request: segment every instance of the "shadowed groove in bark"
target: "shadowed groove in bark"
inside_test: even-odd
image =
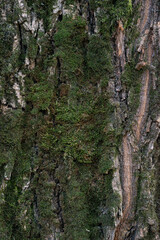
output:
[[[91,9],[89,1],[88,2],[88,10],[87,8],[88,12],[88,19],[89,31],[91,35],[94,34],[95,30],[95,20],[94,11]]]

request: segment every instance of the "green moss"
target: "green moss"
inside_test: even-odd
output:
[[[28,49],[27,50],[29,59],[35,59],[37,55],[38,47],[36,39],[32,36],[30,36],[29,39],[28,45]]]
[[[0,27],[0,37],[1,41],[0,39],[1,56],[5,56],[7,58],[11,56],[12,50],[13,40],[15,33],[15,31],[12,25],[10,24],[4,23],[6,22],[1,22]]]
[[[21,145],[23,133],[22,127],[23,125],[23,113],[19,110],[14,110],[14,112],[10,112],[2,117],[0,123],[1,127],[1,133],[2,139],[0,147],[2,153],[0,157],[1,164],[4,168],[4,172],[8,179],[9,180],[4,180],[6,183],[6,188],[3,189],[3,199],[1,203],[0,220],[2,217],[3,221],[4,229],[7,233],[9,238],[16,237],[16,239],[20,239],[23,235],[23,230],[18,220],[19,208],[19,198],[21,194],[22,187],[23,181],[23,171],[26,171],[27,162],[23,161],[23,157]],[[6,124],[4,129],[3,124]]]
[[[66,6],[73,5],[75,2],[75,0],[66,0],[65,2]]]
[[[117,26],[117,21],[122,20],[124,23],[124,25],[128,25],[126,24],[130,21],[132,10],[132,5],[130,0],[121,1],[119,0],[113,2],[112,0],[107,0],[103,1],[97,0],[93,0],[95,1],[91,1],[91,7],[94,9],[100,7],[100,11],[98,15],[98,22],[99,28],[101,33],[108,38],[109,37],[108,33],[114,31],[116,26]]]
[[[64,207],[65,212],[64,214],[66,225],[66,238],[69,239],[89,239],[89,232],[85,230],[89,228],[88,221],[88,219],[89,211],[86,197],[86,193],[80,188],[83,187],[79,181],[72,175],[71,179],[68,186],[69,187],[67,190],[65,198],[64,196],[65,202],[65,209]]]
[[[81,17],[74,19],[71,17],[65,17],[57,26],[58,30],[55,35],[56,55],[59,59],[60,63],[60,80],[70,85],[67,95],[60,97],[54,106],[55,114],[55,126],[52,133],[46,138],[52,140],[55,147],[51,149],[56,157],[63,158],[64,164],[65,177],[59,176],[65,193],[63,197],[65,223],[65,233],[68,239],[102,239],[101,230],[104,220],[100,216],[101,208],[106,207],[106,197],[108,200],[112,192],[115,201],[105,217],[107,224],[113,223],[113,208],[119,206],[119,198],[112,190],[112,175],[103,182],[105,171],[113,171],[113,164],[110,157],[116,150],[120,141],[121,131],[118,133],[117,129],[114,130],[109,127],[109,123],[113,117],[114,109],[109,102],[109,98],[106,92],[109,77],[113,70],[111,62],[111,52],[110,43],[105,35],[88,37],[85,32],[85,22]],[[101,95],[97,90],[98,83],[101,89]],[[49,140],[43,144],[47,147]],[[87,170],[88,176],[86,175]]]
[[[116,21],[125,15],[122,11],[127,11],[120,2],[110,8],[110,1],[91,1],[91,8],[93,9],[103,5],[98,17],[98,22],[100,29],[100,35],[89,36],[86,32],[86,21],[81,17],[64,16],[62,21],[57,23],[54,38],[42,32],[38,33],[38,41],[28,33],[24,41],[27,46],[27,51],[23,57],[27,56],[32,60],[36,59],[36,67],[32,70],[24,69],[21,62],[22,71],[26,74],[25,85],[26,107],[24,113],[16,116],[17,121],[6,116],[0,124],[2,130],[6,124],[6,131],[2,132],[2,155],[1,168],[9,161],[13,161],[13,165],[19,163],[16,171],[14,167],[14,177],[9,182],[4,197],[6,201],[1,210],[6,218],[4,225],[6,232],[11,232],[13,239],[43,239],[53,231],[53,225],[58,228],[64,228],[64,239],[81,240],[92,239],[96,240],[103,239],[102,228],[113,224],[113,209],[119,207],[119,196],[112,191],[113,166],[112,157],[115,156],[121,139],[121,130],[114,121],[114,107],[110,104],[107,89],[108,80],[113,71],[111,60],[110,31]],[[44,22],[46,31],[50,30],[51,24],[52,7],[55,1],[30,1],[26,3]],[[128,80],[123,80],[129,89],[132,83]],[[109,23],[115,10],[116,14],[112,23]],[[49,74],[50,67],[54,68],[53,73]],[[37,54],[39,44],[42,50]],[[23,188],[29,180],[29,187]],[[5,88],[5,81],[3,81],[3,92]],[[127,70],[130,78],[131,70]],[[5,95],[9,96],[10,89]],[[71,5],[74,1],[67,1]],[[62,214],[64,225],[61,221]],[[15,223],[10,223],[13,218]]]
[[[72,19],[72,17],[64,17],[62,21],[57,25],[58,30],[54,37],[56,49],[56,57],[58,57],[61,63],[61,78],[63,78],[63,81],[74,80],[79,79],[81,78],[83,74],[84,50],[84,42],[86,41],[85,24],[86,24],[82,17],[77,17],[76,19]]]
[[[132,60],[132,61],[126,64],[124,72],[121,77],[121,80],[123,85],[129,93],[128,102],[130,110],[130,112],[132,115],[130,119],[132,119],[132,117],[137,109],[139,105],[139,98],[141,86],[141,81],[140,81],[142,74],[144,70],[141,70],[139,71],[135,69],[136,63],[136,61],[134,61]],[[132,59],[136,59],[133,57],[132,57]]]
[[[109,170],[111,171],[105,176],[105,189],[106,203],[107,209],[106,213],[102,216],[101,215],[102,219],[103,226],[114,226],[114,212],[116,212],[117,211],[119,206],[121,202],[120,195],[118,193],[114,192],[113,193],[112,184],[113,174],[113,170]]]
[[[46,31],[50,29],[51,25],[51,21],[52,15],[53,6],[56,2],[56,0],[39,0],[35,1],[31,0],[27,0],[27,5],[33,9],[36,13],[38,18],[43,19],[44,26]]]
[[[100,78],[102,78],[101,81],[105,81],[103,80],[107,78],[107,73],[108,71],[108,76],[113,69],[112,70],[111,58],[108,43],[98,36],[91,36],[89,40],[87,55],[88,73],[90,79],[93,79],[94,82],[98,82],[96,81]]]

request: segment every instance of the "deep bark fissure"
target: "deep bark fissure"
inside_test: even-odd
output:
[[[39,221],[40,214],[39,216],[38,202],[36,190],[33,186],[33,191],[32,189],[33,195],[33,202],[31,204],[31,208],[33,211],[33,217],[34,221],[36,224],[39,231],[39,233],[38,237],[40,237],[41,236],[40,231],[40,230],[42,227]],[[36,142],[37,134],[35,134],[35,142],[33,147],[33,151],[31,159],[31,171],[30,178],[30,182],[32,185],[34,180],[35,174],[34,168],[35,163],[34,162],[35,158],[38,158],[39,152],[38,146],[37,146]],[[31,229],[30,235],[32,235],[32,230],[34,229]],[[37,178],[37,182],[38,184],[38,180]]]
[[[60,194],[62,193],[62,189],[61,189],[59,180],[57,179],[55,179],[56,186],[54,190],[54,197],[56,198],[57,206],[57,214],[60,224],[60,231],[63,232],[64,232],[64,223],[62,209],[60,199]]]
[[[59,57],[57,57],[57,97],[60,98],[60,94],[61,90],[60,87],[62,83],[61,78],[61,62]]]
[[[20,50],[21,54],[20,52],[20,59],[22,62],[23,63],[25,59],[25,55],[27,48],[27,47],[28,46],[24,45],[23,40],[22,25],[23,24],[18,21],[17,24],[18,24],[19,36]]]
[[[88,19],[89,27],[89,31],[91,35],[94,34],[95,30],[95,20],[94,11],[91,9],[89,1],[88,2]]]

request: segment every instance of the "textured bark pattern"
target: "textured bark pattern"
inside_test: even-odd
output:
[[[6,1],[2,0],[0,4],[0,131],[1,138],[0,145],[0,239],[5,240],[17,239],[62,240],[121,240],[160,239],[160,196],[159,192],[160,182],[159,174],[160,170],[160,150],[159,146],[160,120],[160,67],[159,63],[160,35],[160,4],[158,0],[125,1],[101,0],[39,0],[35,1],[27,0]]]
[[[135,121],[138,123],[133,128],[133,135],[132,139],[135,143],[131,150],[130,142],[128,136],[125,136],[123,140],[123,159],[122,170],[124,177],[123,183],[124,195],[124,207],[123,214],[122,218],[119,223],[115,233],[115,239],[128,239],[125,232],[126,224],[129,220],[128,218],[133,206],[132,207],[132,202],[134,198],[133,193],[132,184],[134,181],[133,177],[134,171],[132,171],[133,157],[133,152],[138,151],[142,148],[141,142],[143,137],[142,131],[144,130],[146,119],[148,117],[149,99],[149,91],[151,79],[151,73],[149,69],[145,69],[142,75],[142,85],[140,95],[140,104],[137,112]],[[146,59],[148,66],[151,66],[152,62],[153,50],[153,40],[157,36],[152,33],[157,30],[155,28],[154,31],[152,25],[154,21],[154,27],[158,27],[157,18],[156,8],[152,5],[152,1],[146,1],[144,4],[144,8],[140,13],[143,14],[142,21],[140,18],[140,35],[143,39],[144,31],[146,36],[145,35],[146,42],[143,42],[144,46],[141,46],[141,50],[139,50],[140,56],[140,60],[143,61]],[[157,234],[156,238],[158,239],[159,237]],[[138,235],[135,239],[139,239]],[[151,16],[151,10],[153,15]]]

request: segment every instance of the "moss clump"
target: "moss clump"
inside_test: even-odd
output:
[[[107,79],[107,75],[112,72],[111,55],[110,57],[109,45],[105,40],[100,37],[96,36],[91,36],[89,40],[87,55],[88,74],[89,79],[94,79],[91,81],[96,82],[97,82],[100,77],[101,79],[101,81],[103,81]]]
[[[46,31],[48,31],[49,30],[51,26],[51,22],[53,6],[56,2],[56,0],[39,0],[35,1],[31,0],[27,0],[27,5],[33,9],[37,15],[38,18],[43,19],[44,26]]]
[[[68,183],[68,186],[66,190],[66,194],[64,197],[65,201],[64,214],[66,226],[65,230],[66,234],[65,234],[67,239],[89,239],[89,226],[88,221],[89,211],[88,207],[86,191],[83,190],[83,185],[79,180],[75,179],[75,178],[74,174],[73,176],[72,174],[71,179]]]
[[[4,169],[4,165],[12,159],[14,168],[13,176],[10,180],[4,194],[5,203],[2,208],[3,216],[6,220],[4,224],[6,232],[12,232],[10,238],[22,239],[44,239],[57,227],[65,238],[74,240],[81,239],[103,239],[103,226],[113,225],[113,209],[119,205],[118,196],[112,191],[113,164],[112,155],[116,155],[122,131],[118,131],[117,126],[114,120],[114,107],[110,104],[107,89],[108,80],[113,70],[111,58],[110,35],[111,30],[108,24],[110,20],[110,10],[109,1],[103,1],[104,5],[99,14],[98,19],[100,30],[100,35],[87,36],[86,27],[86,21],[81,17],[64,16],[62,21],[57,23],[54,36],[38,32],[38,40],[29,33],[23,39],[23,49],[26,44],[26,50],[22,51],[21,68],[22,72],[26,74],[25,83],[26,106],[18,118],[17,129],[13,120],[6,123],[9,134],[4,131],[2,135],[3,141],[1,147],[3,158],[0,166]],[[51,27],[52,7],[55,1],[32,1],[28,0],[27,5],[37,14],[38,18],[43,19],[46,33]],[[37,65],[32,70],[23,65],[26,56]],[[102,1],[92,2],[92,8],[102,5]],[[10,123],[17,133],[14,143]],[[6,153],[10,146],[13,153],[13,159]],[[110,202],[110,197],[115,200]],[[13,218],[15,223],[10,223]],[[69,0],[67,4],[73,4]],[[7,114],[5,121],[9,118]]]
[[[108,168],[112,172],[113,164],[109,154],[111,149],[118,149],[118,140],[121,133],[116,134],[116,130],[111,130],[109,123],[114,114],[114,109],[109,102],[109,98],[106,90],[109,77],[112,71],[110,44],[106,35],[88,37],[85,32],[85,21],[80,17],[73,19],[70,17],[65,17],[57,26],[57,31],[55,35],[56,55],[58,57],[59,75],[56,73],[59,78],[59,85],[65,84],[70,85],[67,95],[59,98],[54,106],[55,112],[55,126],[52,133],[49,138],[52,139],[54,146],[53,151],[55,156],[59,158],[63,158],[64,164],[65,177],[59,177],[65,193],[63,197],[65,229],[65,236],[69,239],[100,239],[103,237],[101,233],[104,222],[100,216],[101,209],[106,205],[106,201],[112,192],[115,199],[119,198],[113,194],[111,183],[112,175],[109,174],[110,180],[104,177]],[[108,225],[111,224],[112,213],[108,215],[104,214]],[[119,200],[115,201],[114,207],[119,204]],[[84,177],[87,170],[89,177]],[[95,203],[93,208],[93,199],[96,199]],[[77,204],[75,207],[75,200]]]
[[[139,98],[141,86],[141,82],[140,79],[144,70],[141,70],[139,71],[135,69],[136,63],[135,61],[130,61],[132,62],[127,63],[125,67],[124,73],[122,74],[121,79],[123,86],[125,86],[126,89],[129,94],[128,102],[130,110],[130,113],[132,113],[132,117],[134,115],[139,105]],[[134,59],[133,57],[132,59]]]
[[[114,30],[117,25],[117,21],[122,20],[124,23],[124,25],[128,25],[126,24],[130,21],[132,10],[132,5],[130,0],[121,1],[117,0],[118,1],[107,0],[103,1],[97,0],[92,0],[91,3],[91,7],[94,9],[100,8],[100,14],[98,14],[98,22],[99,28],[102,34],[108,37],[109,37],[108,33],[113,33]]]
[[[1,202],[0,221],[3,219],[3,225],[4,227],[3,232],[7,232],[6,233],[10,239],[14,236],[18,239],[23,236],[23,230],[19,223],[17,217],[19,213],[19,205],[18,201],[21,194],[22,186],[23,180],[22,182],[23,170],[24,172],[28,163],[24,161],[22,153],[23,153],[22,147],[21,145],[23,133],[22,127],[23,125],[23,113],[19,110],[14,110],[14,112],[9,112],[1,117],[0,126],[1,124],[1,135],[2,139],[0,147],[1,151],[0,161],[1,167],[3,166],[4,175],[3,176],[3,180],[6,184],[6,187],[3,189],[2,194],[3,197]],[[2,125],[5,124],[5,127]]]
[[[83,74],[84,52],[84,45],[86,40],[85,25],[85,21],[80,17],[75,18],[77,19],[72,19],[72,17],[64,17],[62,21],[57,25],[57,32],[54,37],[55,44],[56,48],[56,57],[58,57],[61,63],[61,77],[63,80],[63,82],[68,81],[74,81],[74,80],[82,78]]]
[[[73,0],[66,0],[65,2],[66,6],[72,5],[76,2]]]
[[[28,55],[27,53],[29,59],[35,59],[37,57],[38,47],[36,38],[35,38],[31,35],[29,38],[27,51]]]

